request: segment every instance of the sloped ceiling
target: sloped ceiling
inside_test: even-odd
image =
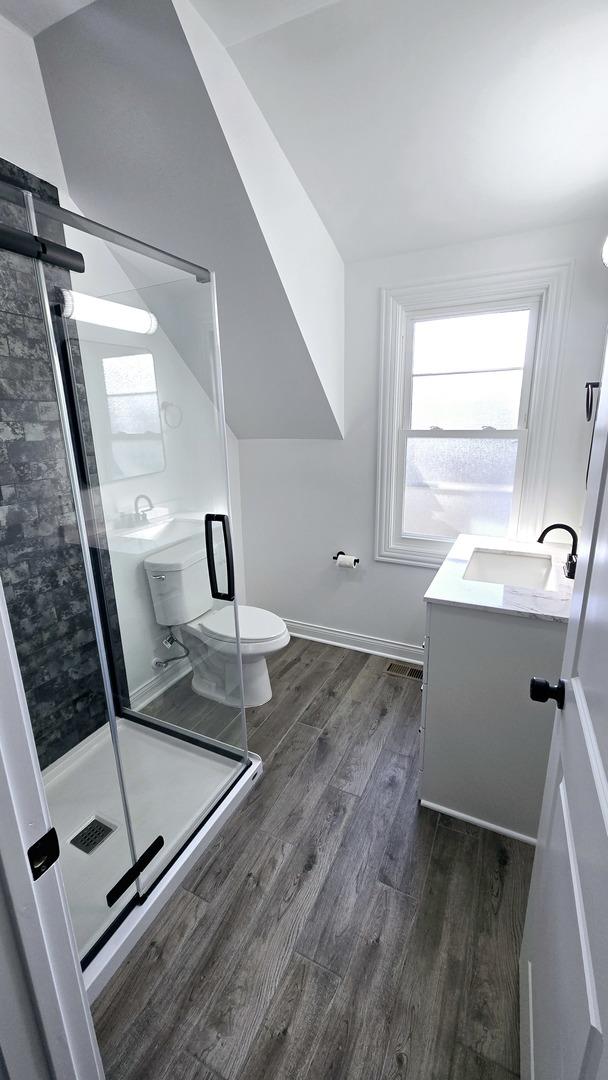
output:
[[[230,428],[240,437],[340,437],[340,430],[321,384],[172,5],[163,0],[98,0],[37,36],[36,45],[71,195],[84,214],[216,271],[227,413]]]
[[[194,0],[195,4],[224,46],[231,46],[239,42],[268,32],[283,24],[303,17],[340,0],[200,0]]]
[[[514,232],[608,212],[608,4],[603,0],[473,0],[465,4],[444,0],[340,0],[236,42],[223,12],[242,6],[234,0],[195,0],[201,13],[220,34],[338,247],[346,261]]]
[[[33,36],[71,14],[85,6],[94,0],[0,0],[0,13],[29,34]]]

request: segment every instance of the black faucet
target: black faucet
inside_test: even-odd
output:
[[[543,530],[538,538],[538,543],[542,543],[547,535],[554,530],[563,530],[569,533],[572,538],[572,543],[571,552],[568,554],[564,569],[565,576],[569,579],[574,579],[576,570],[577,558],[578,536],[574,529],[569,525],[562,523],[556,523],[547,527]]]

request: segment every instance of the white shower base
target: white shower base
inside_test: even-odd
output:
[[[106,893],[132,865],[109,726],[105,726],[44,771],[43,777],[52,820],[59,836],[61,853],[60,862],[80,956],[84,956],[115,919],[136,890],[133,885],[110,910],[106,901]],[[142,892],[147,889],[238,775],[241,764],[180,739],[124,719],[118,719],[119,743],[137,855],[141,854],[158,835],[164,836],[165,846],[141,876]],[[69,842],[94,816],[116,828],[90,855],[83,852]]]

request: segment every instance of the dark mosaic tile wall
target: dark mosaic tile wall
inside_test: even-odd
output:
[[[33,265],[27,258],[0,250],[0,568],[41,766],[48,765],[105,722],[105,702],[80,545],[75,536],[76,522],[47,343]],[[0,159],[0,178],[28,185],[40,198],[57,202],[57,191]],[[0,198],[0,222],[26,228],[25,210]]]

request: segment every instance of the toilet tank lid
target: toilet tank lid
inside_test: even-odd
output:
[[[189,538],[162,549],[146,557],[144,561],[144,567],[148,570],[168,572],[175,571],[183,571],[197,562],[206,560],[206,554],[204,536],[202,535]]]

